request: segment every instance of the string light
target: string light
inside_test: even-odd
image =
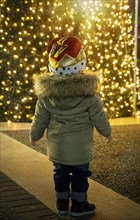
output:
[[[3,108],[1,120],[12,121],[31,121],[33,116],[36,99],[33,90],[32,76],[36,73],[47,70],[47,59],[45,51],[48,43],[53,37],[68,35],[75,35],[79,37],[83,43],[87,56],[87,69],[91,69],[99,72],[99,76],[101,81],[100,94],[104,102],[106,113],[112,118],[132,115],[133,111],[132,102],[133,104],[133,86],[134,58],[134,42],[128,0],[113,0],[109,2],[100,0],[96,1],[79,0],[67,1],[54,0],[52,5],[51,0],[44,1],[40,0],[22,1],[6,1],[2,0],[0,4],[1,8],[1,28],[0,30],[2,42],[0,46],[2,50],[1,72],[3,72],[2,78],[1,89],[0,104]],[[139,70],[137,70],[137,89],[139,85]],[[136,93],[137,97],[140,98],[140,94]]]

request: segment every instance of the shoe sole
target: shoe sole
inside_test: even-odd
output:
[[[68,210],[64,211],[57,210],[57,214],[60,215],[67,215],[67,211]]]
[[[86,215],[90,215],[95,213],[95,210],[86,212],[79,213],[71,212],[71,216],[76,217],[85,216]]]

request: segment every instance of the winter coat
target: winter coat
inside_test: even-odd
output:
[[[93,132],[94,126],[100,134],[106,137],[111,134],[111,128],[106,115],[103,109],[103,104],[99,96],[96,91],[98,82],[98,78],[94,74],[90,73],[81,73],[75,74],[71,76],[55,76],[48,73],[46,73],[35,77],[35,89],[38,96],[38,100],[36,106],[34,118],[31,125],[30,134],[32,140],[36,141],[40,139],[43,135],[46,128],[47,134],[47,141],[48,145],[47,154],[49,159],[53,162],[70,165],[78,165],[87,163],[91,161],[93,157]]]

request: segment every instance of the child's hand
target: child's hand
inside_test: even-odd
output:
[[[112,134],[110,134],[107,138],[106,136],[107,140],[107,144],[108,143],[112,140]]]
[[[35,141],[34,140],[30,140],[30,144],[33,146],[35,146]]]

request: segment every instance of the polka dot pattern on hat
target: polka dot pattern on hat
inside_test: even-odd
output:
[[[64,76],[69,75],[69,76],[77,73],[83,70],[86,66],[86,60],[84,59],[82,60],[76,64],[71,66],[65,67],[55,68],[50,65],[48,66],[49,70],[52,74],[60,76]]]

